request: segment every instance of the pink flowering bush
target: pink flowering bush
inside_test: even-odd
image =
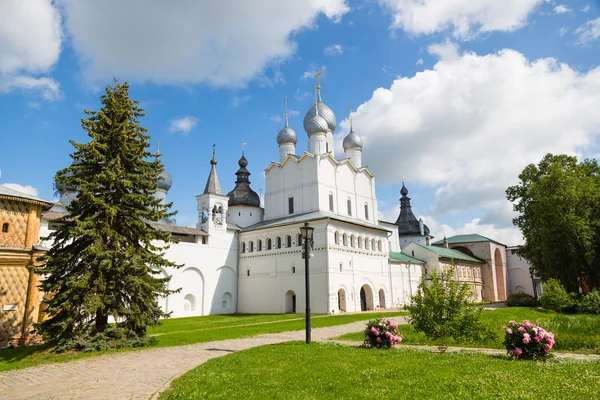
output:
[[[380,348],[384,347],[389,348],[402,341],[402,337],[399,332],[397,323],[392,320],[380,318],[368,322],[365,331],[365,340],[363,345],[368,348],[375,347]]]
[[[540,327],[533,324],[529,320],[525,320],[521,323],[514,321],[510,321],[508,326],[505,327],[505,338],[503,344],[506,346],[507,352],[510,356],[517,359],[536,360],[541,360],[545,359],[555,343],[554,337],[553,333],[547,331]]]

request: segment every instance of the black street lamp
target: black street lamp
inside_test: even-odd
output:
[[[309,270],[309,260],[310,256],[309,252],[313,239],[314,228],[310,227],[308,222],[305,222],[304,226],[300,228],[301,234],[303,240],[304,248],[303,257],[305,260],[305,285],[306,307],[306,344],[311,344],[311,328],[310,315],[311,311],[310,306],[310,293]]]

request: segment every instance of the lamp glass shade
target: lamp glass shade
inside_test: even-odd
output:
[[[300,228],[301,233],[303,240],[307,240],[309,241],[313,240],[313,236],[314,228],[310,227],[308,224],[308,222],[306,222],[304,226]]]

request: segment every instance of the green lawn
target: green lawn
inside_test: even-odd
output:
[[[165,320],[162,326],[148,330],[150,334],[156,339],[155,343],[144,348],[164,347],[253,336],[258,334],[273,333],[304,329],[304,315],[291,314],[275,315],[268,315],[216,315],[201,317],[182,318]],[[143,348],[114,350],[89,353],[55,354],[46,346],[33,346],[20,348],[0,350],[0,371],[30,367],[45,363],[70,361],[75,359],[103,354],[110,352],[143,350]],[[381,314],[350,314],[337,316],[314,315],[311,321],[312,327],[317,328],[344,324],[378,317]],[[405,312],[385,312],[387,316],[407,315]]]
[[[259,347],[213,359],[201,365],[173,382],[171,390],[162,394],[161,399],[392,399],[468,399],[479,398],[502,399],[587,399],[600,398],[600,363],[557,359],[543,363],[524,361],[512,361],[506,358],[481,354],[461,353],[439,354],[415,350],[369,350],[355,347],[316,343],[309,345],[297,342]]]
[[[503,349],[504,332],[502,328],[507,325],[510,320],[522,321],[528,319],[555,334],[556,344],[553,350],[562,351],[600,354],[600,315],[564,315],[537,309],[521,307],[507,307],[490,311],[486,310],[482,314],[482,319],[485,324],[493,328],[496,333],[495,339],[483,342],[467,342],[447,340],[447,345],[483,347]],[[422,333],[415,332],[412,326],[400,326],[399,328],[404,338],[401,344],[428,345],[434,345],[439,343],[429,339]],[[356,332],[337,338],[341,340],[364,340],[364,332]]]

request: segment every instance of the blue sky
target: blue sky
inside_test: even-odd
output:
[[[402,175],[406,179],[415,212],[426,220],[435,236],[477,232],[514,245],[520,241],[519,232],[511,225],[512,211],[503,193],[507,186],[518,182],[518,174],[526,164],[539,161],[546,152],[575,154],[580,157],[596,157],[600,153],[597,141],[600,129],[600,1],[491,0],[478,2],[467,0],[372,0],[224,1],[211,5],[193,1],[168,2],[132,0],[91,3],[68,0],[0,0],[0,182],[53,200],[53,174],[70,163],[71,140],[88,140],[80,125],[84,108],[97,110],[103,87],[116,77],[131,84],[131,94],[148,112],[142,122],[163,154],[163,160],[175,183],[167,196],[179,213],[176,219],[181,225],[192,225],[196,222],[195,196],[202,192],[209,170],[212,145],[216,143],[220,184],[226,192],[233,187],[242,142],[247,142],[246,149],[253,189],[264,189],[263,170],[279,156],[275,137],[283,125],[283,97],[289,96],[290,124],[300,136],[296,152],[305,151],[308,141],[301,122],[312,101],[313,71],[324,69],[322,92],[324,102],[337,114],[337,143],[348,131],[348,105],[354,105],[355,129],[365,139],[363,161],[376,176],[380,212],[386,220],[396,219]]]

